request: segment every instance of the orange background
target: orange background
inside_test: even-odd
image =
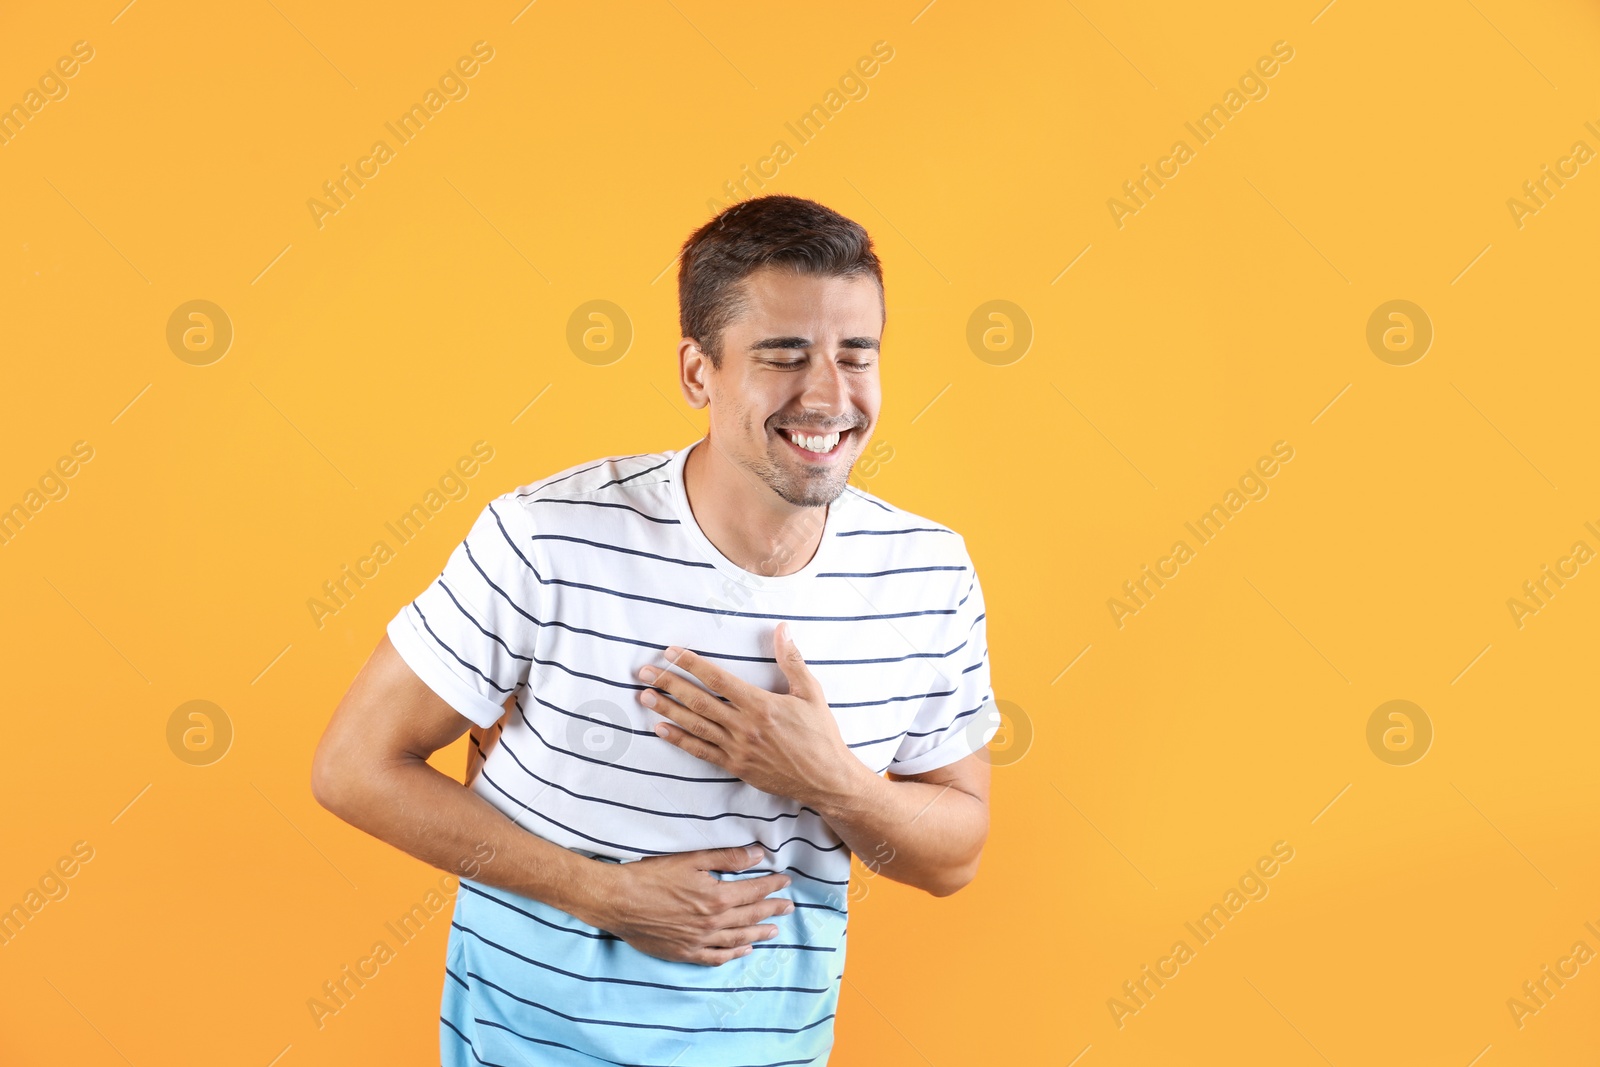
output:
[[[964,533],[985,584],[994,685],[1010,719],[994,746],[993,828],[978,881],[944,901],[876,877],[856,904],[834,1064],[1559,1064],[1594,1053],[1600,966],[1592,961],[1519,1027],[1506,1002],[1600,928],[1594,660],[1600,581],[1591,562],[1520,626],[1506,603],[1580,542],[1600,549],[1592,318],[1600,178],[1592,161],[1520,220],[1507,202],[1600,128],[1592,4],[1190,5],[834,3],[778,9],[708,3],[392,5],[111,3],[9,6],[0,16],[0,104],[18,101],[81,39],[94,54],[0,151],[5,355],[0,507],[21,503],[78,440],[94,454],[0,551],[9,731],[0,907],[18,902],[81,840],[94,855],[0,952],[0,1059],[13,1064],[436,1064],[445,914],[319,1030],[305,1003],[434,886],[440,873],[342,823],[312,800],[308,761],[328,716],[395,611],[427,585],[490,496],[593,457],[684,447],[705,425],[675,391],[675,251],[734,180],[786,141],[791,153],[763,189],[815,197],[873,232],[888,275],[881,440],[894,456],[858,482]],[[317,626],[306,605],[480,439],[495,456],[346,606]],[[481,39],[494,58],[320,228],[307,205]],[[235,334],[223,358],[197,367],[167,345],[168,318],[196,298],[221,307]],[[1419,706],[1434,735],[1420,761],[1385,763],[1366,736],[1375,708],[1397,698]],[[167,723],[191,699],[215,703],[234,732],[224,758],[200,767],[179,760]],[[1210,945],[1185,930],[1281,840],[1295,851]],[[1294,454],[1208,545],[1185,530],[1281,440]],[[1416,304],[1435,332],[1428,350],[1380,354],[1366,340],[1373,311],[1397,298]],[[578,352],[568,342],[569,317],[591,299],[617,304],[633,334],[626,352]],[[1186,129],[1282,41],[1294,52],[1207,144]],[[894,51],[805,145],[788,129],[881,41]],[[1195,955],[1121,1026],[1107,1003],[1182,938]],[[1184,538],[1196,552],[1120,627],[1107,603]],[[1182,140],[1193,155],[1120,226],[1108,202]],[[992,299],[1016,305],[985,347],[968,341],[973,312]],[[464,741],[435,760],[460,775]]]

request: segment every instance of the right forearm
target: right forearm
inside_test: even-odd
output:
[[[544,902],[595,926],[608,878],[608,865],[573,852],[520,827],[483,798],[421,759],[405,758],[363,775],[348,775],[331,802],[324,805],[347,822],[429,864],[448,872]]]

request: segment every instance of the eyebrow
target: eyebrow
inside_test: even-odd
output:
[[[768,337],[751,345],[750,351],[777,349],[803,349],[813,347],[813,343],[810,339],[796,336]],[[840,347],[847,349],[879,349],[879,341],[873,337],[860,336],[840,339]]]

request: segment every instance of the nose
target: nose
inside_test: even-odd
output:
[[[813,360],[806,372],[806,381],[800,400],[802,407],[809,411],[824,412],[831,416],[842,416],[847,410],[848,387],[844,377],[846,373],[833,359]]]

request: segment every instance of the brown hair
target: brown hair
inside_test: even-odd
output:
[[[883,305],[882,267],[863,226],[812,200],[786,195],[770,195],[748,199],[724,210],[692,234],[682,247],[678,280],[681,335],[696,340],[715,368],[720,368],[723,330],[745,310],[744,278],[760,269],[774,267],[800,274],[847,277],[869,274],[876,280]]]

